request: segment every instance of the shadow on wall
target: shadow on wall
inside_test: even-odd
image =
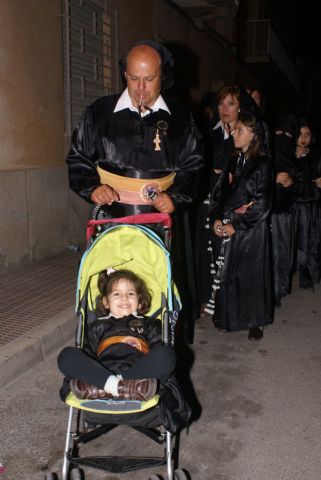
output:
[[[173,56],[175,61],[174,68],[174,87],[169,91],[167,96],[171,98],[182,102],[193,111],[193,103],[191,99],[190,90],[199,86],[199,68],[200,58],[196,53],[196,52],[189,47],[181,43],[175,42],[167,42],[163,45],[169,49]]]

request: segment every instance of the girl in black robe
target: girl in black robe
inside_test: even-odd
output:
[[[300,192],[295,197],[293,206],[293,210],[295,230],[295,242],[296,256],[294,269],[299,272],[299,286],[302,288],[313,288],[315,283],[320,282],[321,262],[321,216],[320,211],[321,177],[321,159],[320,154],[311,142],[312,138],[311,129],[307,121],[302,119],[300,122],[300,131],[297,142],[297,146],[295,154],[295,161],[302,187]]]
[[[263,335],[263,327],[272,322],[271,278],[270,274],[268,218],[271,206],[272,192],[272,172],[270,160],[260,152],[259,124],[253,115],[246,113],[240,113],[233,136],[235,147],[241,152],[229,160],[212,194],[210,216],[215,235],[225,244],[225,254],[218,257],[217,266],[220,271],[220,276],[214,279],[213,299],[215,303],[214,322],[217,328],[227,331],[233,331],[249,329],[249,338],[260,339]]]

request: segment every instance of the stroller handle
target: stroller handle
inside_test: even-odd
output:
[[[165,228],[170,229],[172,225],[172,219],[169,214],[161,213],[144,213],[140,214],[123,217],[117,218],[111,218],[100,220],[89,220],[87,223],[87,231],[86,235],[87,241],[91,238],[95,231],[97,226],[101,226],[105,224],[115,223],[116,224],[135,224],[139,225],[150,224],[161,224]]]

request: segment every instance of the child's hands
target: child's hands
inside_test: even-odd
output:
[[[223,234],[223,236],[231,237],[232,236],[235,234],[235,230],[232,224],[228,223],[230,224],[222,225],[222,226],[221,230]]]
[[[293,179],[291,178],[287,172],[281,172],[277,174],[276,179],[276,183],[278,183],[282,184],[282,186],[286,188],[290,186],[294,183]]]
[[[223,237],[225,236],[230,237],[235,234],[235,230],[232,224],[223,224],[221,220],[215,220],[213,228],[215,235],[220,236],[218,237]]]
[[[307,147],[298,145],[296,148],[295,154],[296,158],[299,158],[308,154],[309,152],[309,148]]]
[[[222,237],[223,235],[221,230],[223,225],[221,220],[215,220],[213,228],[215,235]]]

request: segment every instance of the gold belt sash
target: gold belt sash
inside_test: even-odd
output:
[[[97,165],[97,171],[99,175],[101,184],[106,184],[113,188],[119,194],[119,202],[127,204],[139,205],[150,204],[152,203],[160,192],[165,191],[173,184],[176,173],[174,172],[164,177],[152,179],[140,179],[121,176],[114,174],[102,169]]]
[[[145,354],[149,352],[149,346],[147,342],[143,339],[131,336],[111,336],[113,337],[108,337],[102,341],[99,345],[96,353],[98,357],[107,347],[116,343],[125,343],[130,345]]]

